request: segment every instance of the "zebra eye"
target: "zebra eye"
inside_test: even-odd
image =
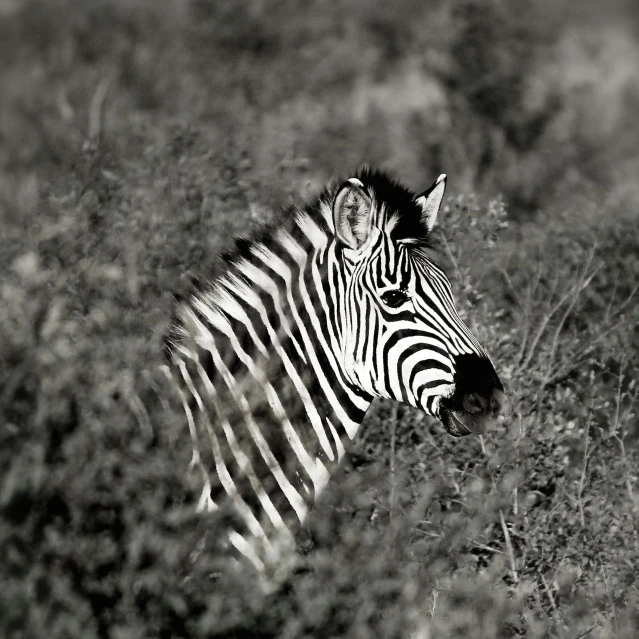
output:
[[[387,291],[381,295],[382,302],[388,306],[392,308],[397,308],[407,301],[409,298],[406,292],[398,289]]]

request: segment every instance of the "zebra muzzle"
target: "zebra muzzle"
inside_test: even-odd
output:
[[[454,436],[463,436],[471,434],[483,434],[492,428],[496,423],[499,417],[504,411],[506,403],[505,394],[500,380],[490,360],[485,356],[470,354],[455,357],[455,390],[449,397],[442,399],[440,406],[440,419],[449,433]]]
[[[460,401],[454,401],[448,406],[443,401],[440,411],[440,418],[448,433],[456,437],[474,434],[483,434],[490,430],[497,422],[505,406],[505,395],[502,389],[494,388],[488,396],[474,392],[463,395]]]

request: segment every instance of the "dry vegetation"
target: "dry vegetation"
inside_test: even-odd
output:
[[[304,3],[261,1],[6,0],[0,3],[0,597],[0,637],[350,637],[633,639],[639,634],[639,513],[636,351],[639,195],[638,190],[639,23],[630,3],[579,3],[579,13],[566,2],[509,3],[498,0]],[[452,440],[420,413],[382,402],[373,405],[349,462],[318,505],[299,548],[308,567],[268,599],[259,595],[252,580],[221,572],[212,552],[216,523],[194,513],[199,478],[189,475],[190,440],[168,397],[142,372],[160,362],[160,338],[168,318],[168,293],[186,270],[199,266],[234,235],[274,215],[336,174],[346,174],[363,161],[389,168],[418,190],[442,170],[449,173],[452,193],[441,216],[437,258],[450,272],[462,314],[491,352],[509,393],[512,410],[503,430],[483,439]]]

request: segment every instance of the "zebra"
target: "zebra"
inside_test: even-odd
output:
[[[345,455],[374,397],[393,399],[416,408],[440,420],[447,432],[454,437],[484,433],[495,424],[504,403],[504,388],[489,357],[457,313],[448,277],[426,252],[446,187],[446,175],[441,175],[430,188],[417,196],[388,173],[365,167],[345,182],[329,185],[314,201],[282,213],[282,219],[247,238],[237,240],[234,248],[221,257],[219,275],[194,280],[188,289],[174,295],[172,320],[165,338],[166,374],[176,382],[193,442],[193,463],[202,472],[203,490],[198,509],[228,513],[230,522],[225,537],[228,550],[252,565],[274,583],[288,573],[296,539],[310,508]]]

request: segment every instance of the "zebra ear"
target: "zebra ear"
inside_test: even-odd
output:
[[[429,233],[434,226],[444,193],[446,184],[446,174],[441,174],[433,185],[414,200],[420,207],[422,211],[422,222]]]
[[[342,185],[338,191],[333,202],[333,215],[336,238],[351,249],[359,249],[366,241],[370,233],[371,223],[371,212],[372,206],[371,199],[365,190],[362,182],[356,178],[351,178]]]

